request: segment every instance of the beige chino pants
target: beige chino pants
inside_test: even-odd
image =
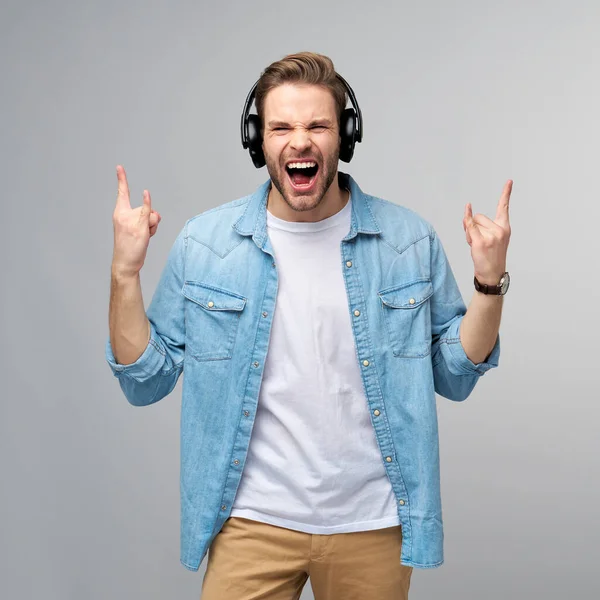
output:
[[[407,600],[412,568],[400,564],[401,542],[401,526],[368,531],[325,535],[305,533],[239,517],[229,517],[209,548],[207,567],[202,586],[201,600],[298,600],[309,577],[315,600]]]

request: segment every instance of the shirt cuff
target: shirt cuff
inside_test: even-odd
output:
[[[107,340],[105,350],[105,357],[114,375],[117,377],[124,373],[139,381],[144,381],[159,371],[163,364],[165,359],[165,352],[161,345],[157,340],[157,332],[150,321],[151,336],[147,346],[142,354],[135,362],[128,364],[120,364],[116,362],[110,342],[110,336]]]
[[[476,364],[471,361],[466,354],[460,339],[460,326],[463,317],[453,320],[445,335],[440,341],[440,349],[449,367],[450,371],[458,375],[470,375],[475,374],[482,375],[486,373],[489,369],[497,367],[499,363],[500,347],[500,335],[498,334],[495,344],[491,352],[485,361]]]

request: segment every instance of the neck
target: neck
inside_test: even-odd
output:
[[[340,187],[337,175],[319,204],[313,208],[306,210],[296,210],[289,206],[275,186],[271,184],[267,200],[267,208],[272,215],[283,220],[294,222],[318,222],[332,216],[344,208],[349,199],[349,191]]]

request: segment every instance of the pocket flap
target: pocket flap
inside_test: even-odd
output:
[[[185,281],[182,292],[185,297],[194,302],[200,305],[207,310],[215,311],[230,310],[239,311],[243,310],[247,299],[233,292],[211,286],[198,281]]]
[[[432,284],[430,279],[421,279],[393,286],[377,292],[383,303],[392,308],[415,308],[432,296],[433,292]]]

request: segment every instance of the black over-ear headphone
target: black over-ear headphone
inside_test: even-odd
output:
[[[351,87],[343,77],[336,73],[337,78],[343,83],[348,93],[353,108],[345,108],[341,116],[340,129],[341,141],[339,159],[345,162],[350,162],[354,152],[355,143],[362,141],[363,131],[362,115],[354,93]],[[253,102],[258,81],[257,79],[246,99],[241,119],[241,136],[243,148],[248,149],[253,162],[256,168],[260,168],[266,164],[262,148],[261,125],[259,115],[250,113],[250,109]]]

